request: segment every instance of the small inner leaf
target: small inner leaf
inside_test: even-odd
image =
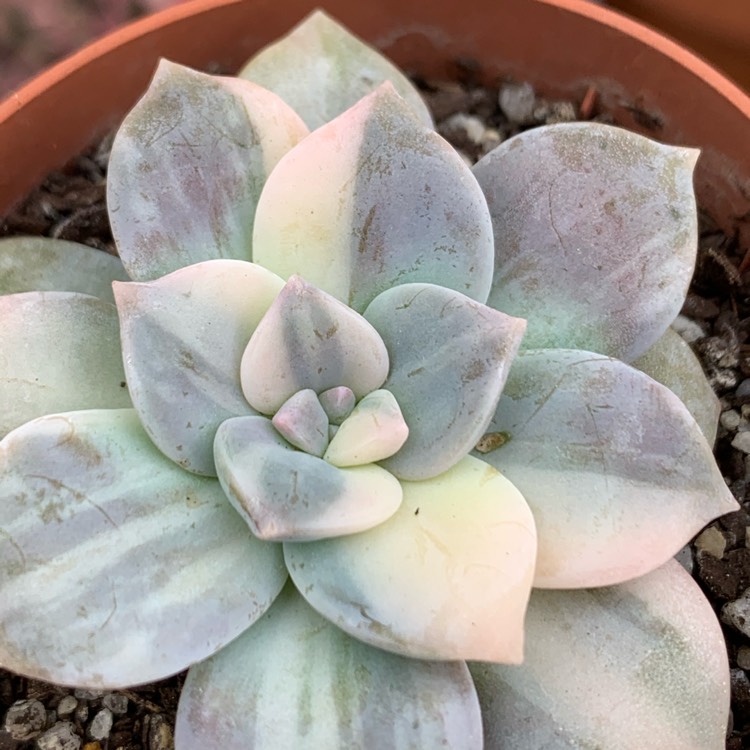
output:
[[[358,399],[381,386],[388,372],[388,353],[376,330],[361,316],[334,298],[294,275],[282,290],[254,332],[242,357],[241,372],[242,388],[249,404],[260,412],[271,415],[277,411],[285,401],[300,390],[309,389],[319,392],[342,385],[351,389]]]
[[[402,447],[408,436],[408,428],[395,398],[389,391],[381,389],[370,393],[358,403],[350,415],[342,422],[324,456],[325,460],[339,467],[352,466],[378,462],[394,454]]]
[[[328,418],[315,392],[309,388],[295,394],[283,404],[273,417],[272,424],[287,441],[297,448],[307,453],[320,457],[324,454],[328,445]]]
[[[282,38],[259,52],[244,66],[238,75],[276,93],[299,114],[312,131],[335,118],[388,79],[428,128],[434,126],[429,111],[417,90],[404,74],[374,48],[363,42],[321,10],[316,10]]]
[[[398,481],[380,466],[371,465],[340,469],[315,456],[295,450],[286,442],[265,417],[241,417],[224,421],[216,435],[215,446],[216,466],[223,489],[232,504],[244,518],[255,535],[263,540],[284,541],[306,541],[356,533],[376,526],[391,517],[402,501],[402,490]]]
[[[327,390],[319,394],[319,400],[328,417],[330,423],[334,426],[338,426],[348,417],[356,404],[356,397],[352,390],[344,386],[339,386]]]

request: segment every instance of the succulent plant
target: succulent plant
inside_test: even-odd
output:
[[[22,674],[68,685],[117,688],[152,681],[189,668],[177,718],[176,748],[427,748],[653,747],[722,748],[728,709],[728,668],[720,629],[708,602],[673,556],[709,521],[737,507],[711,455],[718,407],[697,361],[670,325],[680,310],[695,263],[697,223],[691,175],[697,154],[606,125],[587,123],[537,128],[503,142],[472,169],[435,131],[417,92],[391,64],[320,12],[248,63],[238,78],[209,76],[163,61],[148,91],[123,122],[113,144],[108,179],[110,221],[121,259],[55,240],[17,239],[0,244],[0,399],[0,664]]]

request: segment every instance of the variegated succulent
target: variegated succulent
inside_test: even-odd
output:
[[[153,681],[190,667],[178,712],[176,748],[495,748],[720,749],[728,708],[728,670],[721,632],[710,607],[674,556],[707,522],[737,507],[711,455],[718,405],[689,347],[669,327],[681,308],[695,263],[697,222],[692,180],[696,151],[662,145],[614,127],[590,123],[544,127],[510,138],[472,168],[436,133],[420,96],[391,64],[320,12],[255,57],[236,78],[208,76],[165,61],[115,137],[108,176],[108,206],[120,259],[55,240],[11,240],[0,246],[0,436],[0,664],[19,673],[68,685],[111,688]]]

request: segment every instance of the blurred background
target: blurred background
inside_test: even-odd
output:
[[[173,5],[184,0],[0,0],[0,98],[45,67],[116,27],[141,16]]]
[[[0,98],[44,67],[74,51],[87,42],[126,22],[186,0],[0,0]],[[623,10],[665,31],[700,53],[750,91],[750,0],[597,0],[605,4]],[[433,0],[439,2],[449,2],[457,0]],[[320,6],[325,7],[325,0],[320,0]]]

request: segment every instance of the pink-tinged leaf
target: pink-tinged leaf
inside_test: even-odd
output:
[[[282,280],[261,266],[236,260],[214,260],[181,269],[153,282],[115,284],[115,291],[122,330],[122,344],[129,387],[135,407],[148,434],[163,453],[184,468],[195,473],[215,476],[213,457],[213,439],[219,424],[228,417],[255,414],[243,396],[240,381],[240,362],[248,340],[283,285]]]
[[[403,504],[390,519],[371,530],[352,536],[309,543],[284,545],[285,558],[293,581],[306,600],[326,618],[357,639],[386,650],[420,659],[473,659],[517,664],[522,659],[524,614],[530,591],[536,552],[536,537],[533,517],[521,494],[509,481],[484,462],[468,457],[438,477],[421,482],[403,482]]]
[[[400,283],[429,282],[451,288],[483,303],[487,298],[491,282],[493,261],[492,225],[484,196],[467,166],[453,148],[433,131],[423,126],[389,84],[384,84],[339,117],[314,132],[281,160],[266,184],[258,205],[254,237],[254,259],[284,278],[297,274],[361,312],[377,294]]]
[[[90,295],[68,292],[27,292],[0,297],[0,438],[13,429],[32,419],[54,412],[93,408],[123,408],[131,406],[119,345],[119,328],[115,306]]]
[[[429,284],[409,284],[396,287],[378,296],[364,313],[385,342],[390,358],[390,371],[383,387],[395,396],[409,430],[409,435],[403,447],[382,464],[401,479],[416,480],[434,477],[453,466],[471,450],[483,434],[493,415],[512,361],[519,346],[525,325],[524,321],[512,318],[454,291]]]
[[[224,422],[215,435],[215,458],[218,475],[227,497],[258,538],[273,541],[308,541],[361,532],[385,521],[397,511],[402,499],[402,490],[398,481],[385,470],[374,464],[341,469],[315,456],[296,450],[282,438],[267,418],[258,416],[231,419]]]
[[[637,368],[672,390],[686,406],[697,422],[710,445],[714,444],[717,433],[721,404],[708,380],[698,359],[686,341],[670,327],[665,333],[647,352],[632,363]]]
[[[533,591],[526,618],[526,642],[524,664],[512,667],[483,664],[470,664],[482,708],[486,750],[538,750],[542,748],[605,748],[609,750],[643,750],[650,748],[689,750],[724,750],[729,708],[729,675],[726,648],[715,614],[696,584],[677,562],[671,561],[644,577],[614,587],[573,591]]]
[[[388,353],[376,330],[360,315],[330,295],[294,276],[286,284],[253,334],[242,357],[241,374],[243,392],[249,404],[260,412],[269,415],[275,413],[287,399],[300,390],[311,389],[318,393],[339,386],[349,387],[358,399],[381,386],[388,372]]]
[[[579,348],[631,361],[649,349],[667,329],[681,309],[694,268],[697,248],[697,213],[691,175],[699,152],[692,149],[665,146],[628,131],[596,123],[574,123],[532,129],[502,143],[473,168],[487,198],[494,227],[496,257],[494,279],[488,305],[530,321],[524,348]]]
[[[377,50],[356,37],[321,10],[316,10],[278,41],[263,49],[247,62],[238,75],[276,93],[299,114],[311,130],[318,128],[342,113],[388,79],[427,127],[433,126],[430,114],[418,91],[405,75]]]
[[[216,652],[239,635],[266,611],[288,578],[278,546],[256,540],[227,501],[217,481],[189,474],[164,457],[150,442],[132,409],[75,412],[39,418],[8,434],[0,446],[0,665],[19,674],[60,684],[96,688],[126,687],[170,676]]]
[[[409,659],[380,651],[354,640],[316,614],[289,584],[262,620],[220,653],[190,669],[182,692],[176,720],[175,743],[182,750],[205,750],[209,748],[251,748],[258,750],[327,750],[336,748],[379,750],[425,750],[444,747],[453,750],[482,750],[482,723],[477,696],[464,662],[432,662]]]
[[[272,418],[272,424],[281,435],[290,443],[298,449],[316,456],[322,457],[328,446],[328,430],[329,424],[327,415],[316,394],[312,389],[305,389],[297,392],[284,403]]]
[[[507,441],[482,457],[517,485],[533,510],[540,540],[534,586],[549,588],[574,588],[608,585],[635,578],[657,568],[676,553],[708,522],[738,507],[715,462],[710,446],[687,408],[671,391],[629,365],[597,354],[568,350],[540,350],[520,353],[514,363],[489,431],[504,433]]]
[[[252,235],[256,205],[264,182],[279,159],[308,133],[302,121],[279,97],[250,82],[201,74],[173,63],[162,61],[146,94],[124,120],[114,141],[109,164],[107,198],[112,229],[120,256],[130,276],[137,281],[152,280],[180,268],[203,261],[223,258],[252,260]]]

